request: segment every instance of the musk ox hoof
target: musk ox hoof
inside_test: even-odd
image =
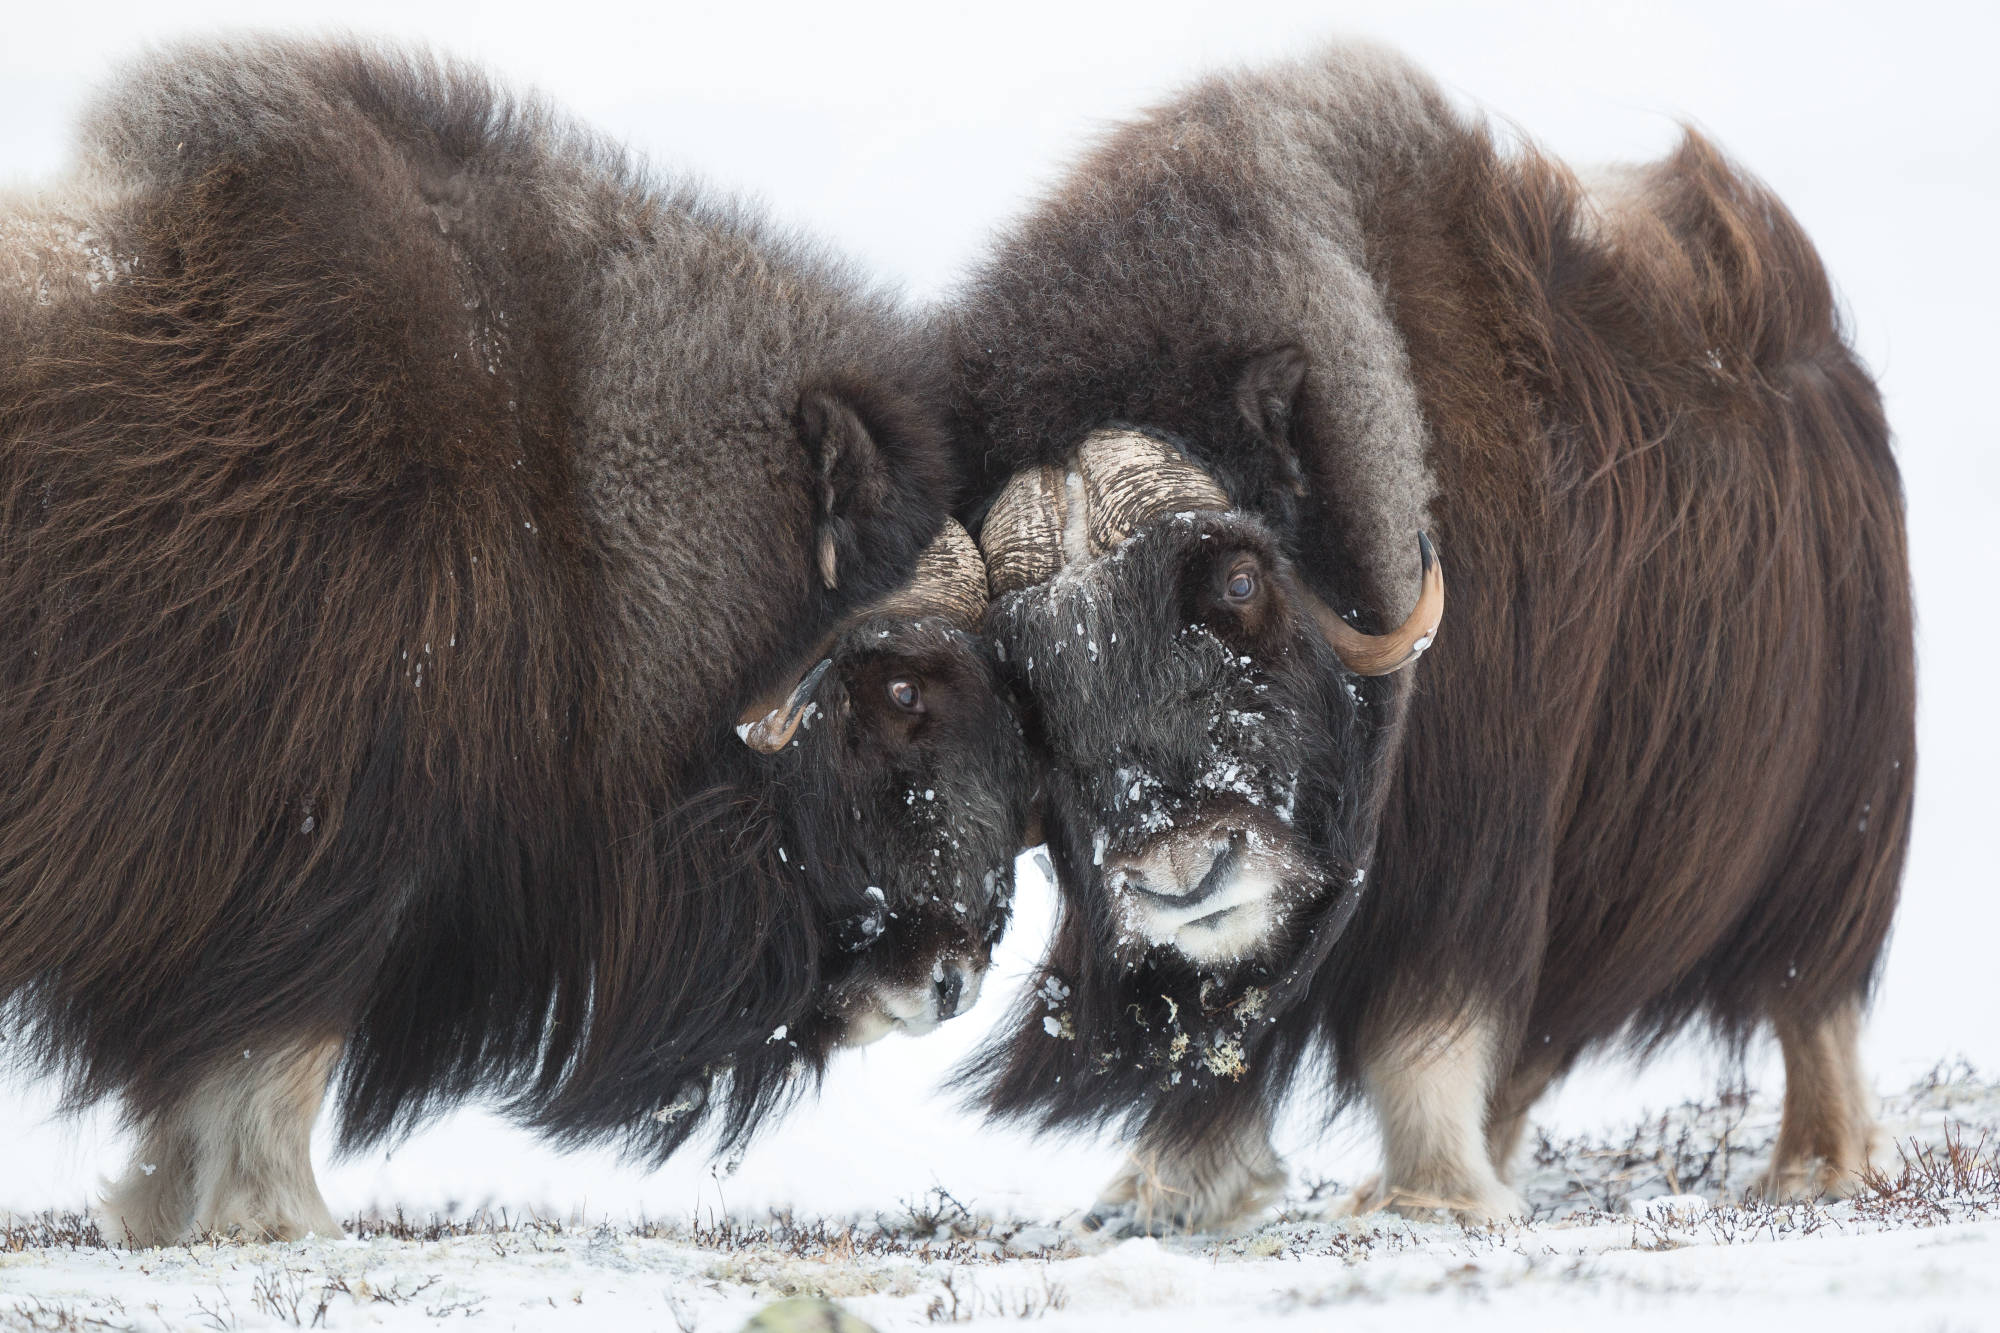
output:
[[[140,1249],[217,1239],[232,1240],[248,1243],[294,1242],[313,1237],[338,1240],[346,1234],[341,1226],[323,1207],[316,1216],[263,1216],[233,1215],[199,1219],[187,1224],[147,1215],[143,1207],[124,1212],[109,1204],[97,1211],[97,1218],[107,1240]]]
[[[1209,1233],[1237,1228],[1279,1198],[1287,1178],[1283,1166],[1264,1144],[1256,1144],[1253,1151],[1194,1153],[1195,1161],[1146,1165],[1135,1159],[1122,1170],[1080,1222],[1081,1229],[1118,1239]]]
[[[1785,1164],[1774,1164],[1759,1177],[1754,1188],[1756,1196],[1770,1203],[1794,1203],[1816,1201],[1834,1201],[1854,1197],[1865,1189],[1861,1170],[1845,1169],[1823,1158],[1810,1158]]]
[[[1470,1228],[1528,1216],[1530,1210],[1519,1195],[1497,1181],[1451,1190],[1422,1190],[1403,1187],[1385,1188],[1379,1173],[1327,1208],[1325,1216],[1332,1219],[1356,1218],[1385,1213],[1413,1221],[1452,1220]]]
[[[1792,1125],[1793,1111],[1790,1106],[1769,1166],[1753,1187],[1758,1198],[1774,1203],[1845,1200],[1866,1192],[1868,1180],[1879,1172],[1893,1171],[1896,1154],[1889,1150],[1889,1143],[1867,1110],[1848,1110],[1812,1124],[1810,1132],[1801,1132]],[[1856,1092],[1853,1105],[1860,1105],[1863,1094]]]
[[[1079,1222],[1082,1231],[1117,1240],[1139,1237],[1162,1237],[1190,1230],[1170,1215],[1141,1215],[1136,1204],[1131,1202],[1114,1204],[1101,1202],[1092,1207]]]
[[[207,1199],[189,1199],[187,1171],[136,1161],[129,1177],[113,1186],[95,1212],[107,1240],[135,1248],[149,1248],[215,1238],[255,1242],[293,1242],[312,1236],[339,1240],[345,1233],[324,1202],[309,1174],[302,1179],[228,1180]]]
[[[220,1219],[199,1229],[209,1234],[221,1235],[249,1242],[296,1242],[312,1237],[324,1239],[342,1239],[346,1232],[330,1213],[323,1212],[317,1217],[235,1217]]]

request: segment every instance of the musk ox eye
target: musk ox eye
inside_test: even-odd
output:
[[[1238,604],[1248,602],[1255,596],[1258,586],[1256,571],[1251,566],[1239,565],[1231,570],[1224,583],[1224,596],[1227,601]]]
[[[907,677],[898,677],[891,680],[886,687],[889,699],[898,708],[907,712],[914,713],[923,712],[923,698],[921,689],[915,680]]]

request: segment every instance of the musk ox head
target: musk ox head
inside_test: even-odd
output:
[[[1020,471],[997,498],[980,529],[995,600],[986,623],[1011,687],[1022,697],[1044,769],[1043,825],[1067,907],[1028,1039],[1079,1041],[1096,1065],[1152,1065],[1178,1084],[1186,1072],[1232,1073],[1246,1026],[1268,1015],[1330,945],[1353,907],[1365,876],[1383,743],[1398,723],[1399,699],[1385,678],[1428,648],[1443,613],[1443,576],[1427,539],[1420,539],[1425,584],[1414,612],[1389,634],[1361,634],[1316,595],[1263,518],[1234,505],[1219,484],[1166,438],[1128,428],[1093,432],[1064,464]]]
[[[780,864],[812,888],[828,948],[814,1011],[789,1036],[821,1053],[835,1045],[864,1045],[894,1030],[919,1035],[971,1007],[1012,905],[1014,859],[1023,841],[1031,777],[1025,743],[979,630],[988,592],[980,555],[964,529],[949,521],[906,588],[847,618],[810,654],[805,668],[747,711],[737,731],[761,756],[789,814],[778,852]]]

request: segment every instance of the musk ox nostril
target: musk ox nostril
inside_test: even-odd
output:
[[[956,966],[947,965],[935,983],[937,1002],[937,1015],[940,1021],[956,1016],[964,988],[964,972]]]

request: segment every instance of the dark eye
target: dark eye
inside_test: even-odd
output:
[[[890,700],[895,706],[905,711],[915,713],[923,710],[922,691],[915,680],[905,677],[891,679],[887,686],[887,693]]]
[[[1232,603],[1243,603],[1252,599],[1256,594],[1258,583],[1255,569],[1247,565],[1239,565],[1231,570],[1224,583],[1224,597]]]

